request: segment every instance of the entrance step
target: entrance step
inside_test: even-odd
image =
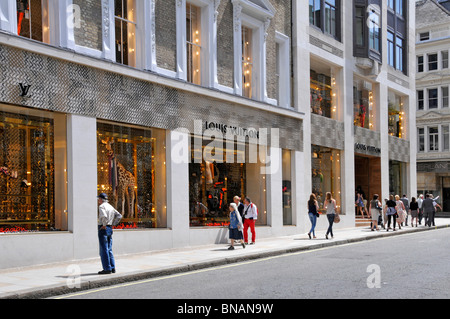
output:
[[[362,218],[362,216],[356,216],[355,219],[355,226],[358,227],[370,227],[371,223],[372,222],[370,218]]]

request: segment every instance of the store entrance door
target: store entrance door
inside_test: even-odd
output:
[[[442,198],[443,204],[443,211],[446,212],[450,212],[450,188],[443,188],[443,200]]]
[[[375,194],[381,195],[381,159],[377,157],[361,156],[355,156],[355,190],[363,195],[365,202],[367,211],[363,211],[366,218],[367,216],[370,202]],[[361,215],[360,209],[356,211],[356,216]],[[356,200],[356,193],[355,195],[355,202]]]

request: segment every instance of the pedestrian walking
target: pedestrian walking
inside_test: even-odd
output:
[[[399,195],[395,195],[396,205],[397,217],[397,221],[399,228],[400,229],[401,229],[401,225],[405,222],[407,214],[406,211],[405,207],[403,203],[400,199],[400,197]]]
[[[241,197],[237,196],[234,196],[233,201],[236,205],[241,217],[242,222],[244,219],[244,205],[241,201]]]
[[[357,198],[355,203],[357,207],[357,211],[359,211],[360,212],[362,217],[364,218],[365,205],[364,204],[364,199],[361,193],[357,193]],[[367,213],[367,218],[369,217]]]
[[[319,207],[315,194],[311,194],[308,203],[308,212],[309,218],[311,222],[311,228],[308,234],[308,235],[311,240],[311,235],[312,233],[314,239],[316,239],[315,230],[317,219],[320,215],[319,214]]]
[[[424,198],[423,194],[420,194],[418,200],[417,199],[418,205],[418,220],[420,226],[423,218],[423,211],[422,206]]]
[[[245,248],[245,244],[244,244],[242,232],[243,228],[243,225],[241,217],[237,207],[236,203],[232,202],[234,203],[230,203],[229,207],[230,215],[229,234],[229,238],[231,242],[231,244],[228,250],[234,250],[234,243],[236,240],[240,242],[243,248]]]
[[[113,206],[108,203],[108,197],[106,193],[101,193],[98,197],[98,230],[99,248],[99,252],[101,260],[103,270],[97,273],[101,275],[115,273],[115,261],[112,249],[113,240],[112,239],[113,231],[112,227],[115,220],[120,214]]]
[[[373,195],[373,199],[370,203],[370,209],[372,221],[371,231],[377,230],[378,232],[378,225],[380,214],[382,210],[382,205],[379,201],[378,198],[379,198],[378,194]]]
[[[406,214],[405,221],[404,220],[405,226],[408,226],[408,216],[410,213],[409,201],[405,194],[404,193],[401,199],[400,199],[402,202],[404,206]]]
[[[435,208],[434,207],[434,202],[432,198],[432,195],[428,194],[426,194],[426,198],[424,199],[422,204],[424,219],[425,226],[427,226],[431,227],[432,220],[431,218],[434,213]]]
[[[435,217],[437,210],[438,207],[442,212],[442,208],[437,202],[437,198],[438,200],[439,196],[435,198],[434,197],[432,194],[430,194],[432,199],[433,199],[434,210],[431,218],[431,222],[432,226],[435,226]]]
[[[417,202],[415,197],[412,197],[411,204],[410,202],[411,220],[411,227],[414,227],[414,219],[416,222],[416,227],[418,227],[418,221],[419,207],[418,202]]]
[[[258,213],[257,206],[253,203],[251,202],[250,198],[246,197],[244,200],[244,239],[246,246],[248,243],[248,229],[250,228],[252,235],[252,240],[251,245],[255,244],[256,238],[255,223],[258,217]]]
[[[387,207],[387,209],[386,213],[388,222],[387,226],[386,231],[389,231],[391,229],[391,221],[393,221],[393,229],[395,231],[397,215],[396,206],[397,206],[395,201],[394,200],[394,196],[392,195],[390,195],[389,199],[386,203]]]
[[[333,233],[333,229],[332,229],[337,212],[336,209],[336,203],[335,199],[332,198],[332,194],[328,191],[326,194],[326,199],[324,204],[324,208],[326,209],[327,218],[329,223],[329,226],[325,236],[327,240],[328,238],[329,233],[330,234],[332,239],[333,237],[334,239]]]

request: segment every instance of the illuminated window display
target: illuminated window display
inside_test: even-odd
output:
[[[253,71],[252,42],[252,30],[247,27],[242,27],[242,66],[243,88],[243,96],[250,98],[252,97],[252,77]]]
[[[220,149],[216,148],[211,151],[211,140],[198,138],[196,142],[197,137],[192,137],[192,161],[189,165],[189,178],[190,226],[221,226],[228,225],[229,221],[229,214],[228,205],[233,201],[233,197],[237,195],[243,198],[247,196],[255,203],[258,208],[259,215],[256,225],[266,225],[267,221],[266,210],[266,177],[261,172],[262,163],[249,163],[248,156],[249,146],[242,144],[234,144],[234,154],[232,162],[229,158],[225,147]],[[213,156],[216,160],[205,155],[212,152],[217,155]],[[221,152],[221,160],[215,157]],[[198,148],[194,145],[202,145],[202,149]]]
[[[330,118],[335,118],[337,109],[334,103],[334,87],[336,83],[334,78],[325,74],[320,74],[313,70],[311,70],[310,77],[310,92],[311,112],[316,114]]]
[[[354,82],[353,91],[354,115],[354,125],[357,126],[368,129],[373,129],[374,112],[373,107],[373,99],[372,84],[369,82],[361,80],[357,80]]]
[[[145,129],[129,126],[121,126],[104,122],[97,122],[98,148],[98,191],[108,194],[110,203],[124,216],[118,228],[132,229],[137,228],[163,228],[167,226],[166,217],[165,152],[164,131],[155,129]]]
[[[17,35],[25,37],[35,40],[48,43],[49,41],[49,32],[48,25],[49,27],[48,12],[48,6],[46,5],[46,1],[38,0],[16,0],[17,12]]]
[[[15,108],[0,105],[0,233],[67,230],[67,194],[65,153],[66,155],[65,115]],[[16,113],[19,109],[21,113]]]
[[[135,67],[136,65],[136,38],[135,34],[136,30],[135,4],[135,0],[115,0],[114,3],[115,27],[116,51],[116,62],[119,63]]]
[[[340,151],[338,150],[332,149],[320,146],[312,145],[312,159],[311,163],[312,167],[312,191],[316,196],[321,212],[325,212],[323,206],[325,199],[326,192],[330,192],[336,201],[338,211],[340,212],[341,202],[341,186]]]
[[[388,96],[388,123],[389,135],[394,136],[400,138],[405,138],[404,129],[404,125],[405,115],[404,110],[403,101],[402,97],[398,95],[391,91],[389,91]]]
[[[187,62],[187,81],[195,84],[200,85],[201,83],[201,54],[202,50],[201,43],[201,9],[191,4],[187,3],[186,6],[186,24]]]

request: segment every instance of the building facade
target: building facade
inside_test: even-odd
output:
[[[435,197],[440,196],[439,202],[444,211],[450,211],[450,172],[448,164],[450,158],[449,131],[450,118],[449,101],[450,73],[448,59],[450,47],[450,1],[429,1],[417,1],[416,6],[416,50],[417,76],[416,80],[417,98],[417,125],[418,147],[417,163],[418,177],[418,191],[423,194],[432,193]]]
[[[0,243],[5,257],[0,260],[0,269],[97,257],[97,193],[105,192],[124,218],[115,232],[115,253],[122,254],[227,242],[228,205],[235,195],[249,196],[258,207],[257,236],[261,238],[306,233],[310,227],[306,202],[313,191],[323,207],[325,192],[332,192],[343,220],[337,227],[355,226],[355,190],[370,196],[376,193],[385,198],[389,193],[415,194],[416,150],[415,107],[414,71],[414,8],[404,1],[399,8],[390,2],[257,0],[8,0],[0,2],[0,36],[1,180]],[[321,218],[317,229],[327,228],[327,220]]]

